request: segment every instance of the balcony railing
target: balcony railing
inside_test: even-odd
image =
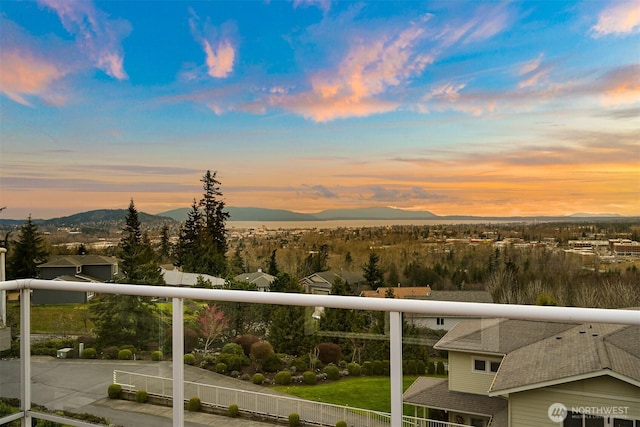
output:
[[[514,319],[627,324],[640,325],[640,312],[633,310],[620,310],[567,307],[532,306],[394,299],[372,299],[360,297],[260,292],[122,284],[86,283],[32,279],[0,282],[0,293],[4,299],[4,291],[20,291],[20,328],[21,412],[0,419],[0,424],[21,418],[23,426],[30,426],[32,418],[46,419],[76,426],[88,426],[89,424],[66,418],[34,412],[31,408],[31,370],[30,349],[31,291],[40,289],[118,294],[168,298],[172,299],[172,332],[173,342],[182,342],[184,331],[183,308],[185,299],[284,305],[384,311],[389,313],[391,399],[391,427],[399,427],[403,425],[402,402],[402,312],[419,313],[437,316],[467,316],[489,318],[501,317]],[[173,406],[173,426],[184,426],[184,383],[183,346],[175,345],[172,350],[173,370],[172,386]]]

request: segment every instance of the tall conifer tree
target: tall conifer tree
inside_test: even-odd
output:
[[[44,245],[44,241],[42,237],[39,233],[37,225],[32,220],[30,215],[25,223],[20,227],[19,234],[17,241],[11,245],[9,252],[8,263],[8,278],[18,279],[27,278],[36,278],[38,273],[37,266],[46,261],[48,257],[48,253]]]

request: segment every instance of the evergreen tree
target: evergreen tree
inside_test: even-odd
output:
[[[364,272],[364,277],[366,281],[370,288],[374,290],[378,288],[384,286],[384,274],[378,264],[379,262],[379,257],[375,251],[371,251],[369,255],[369,259],[367,263],[363,266]]]
[[[160,242],[159,254],[161,262],[167,262],[171,258],[172,252],[172,245],[170,240],[169,231],[169,226],[165,224],[161,229]]]
[[[123,275],[122,282],[133,284],[164,284],[164,280],[161,273],[156,255],[152,248],[147,235],[142,235],[138,213],[132,199],[129,205],[125,228],[123,230],[123,236],[120,242],[118,254],[120,258],[120,270]]]
[[[231,275],[236,276],[245,272],[245,262],[242,256],[241,245],[238,245],[235,250],[229,266]]]
[[[229,217],[229,213],[224,210],[225,206],[220,189],[220,182],[216,178],[217,171],[212,172],[208,169],[201,180],[203,184],[204,193],[199,205],[203,209],[204,225],[205,227],[204,234],[206,238],[202,243],[206,245],[212,245],[212,248],[207,248],[209,253],[213,258],[209,263],[209,271],[206,272],[213,275],[224,275],[227,269],[226,254],[227,249],[226,222]]]
[[[46,261],[49,255],[45,247],[43,237],[39,234],[37,225],[32,220],[30,215],[26,222],[20,227],[17,241],[11,245],[7,266],[7,278],[17,279],[30,278],[36,278],[38,271],[37,266]]]
[[[200,241],[200,237],[203,226],[203,218],[195,199],[194,199],[186,220],[180,231],[178,240],[175,251],[176,261],[176,265],[180,267],[185,271],[190,272],[199,272],[199,263],[200,252],[198,248]]]
[[[160,323],[154,306],[147,297],[115,294],[103,294],[94,299],[90,307],[92,314],[98,341],[102,346],[130,344],[139,348],[147,342],[157,340],[163,327]],[[120,242],[118,254],[120,258],[120,270],[123,275],[119,282],[133,284],[164,284],[164,280],[160,271],[156,255],[152,248],[147,235],[142,233],[137,210],[132,199],[129,206],[123,236]]]
[[[275,248],[272,252],[269,260],[268,269],[267,273],[273,276],[278,276],[279,272],[279,271],[276,259],[276,254],[277,250]]]

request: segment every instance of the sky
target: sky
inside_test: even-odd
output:
[[[318,212],[326,209],[386,206],[445,215],[511,216],[568,215],[578,212],[640,215],[640,1],[413,1],[282,0],[260,1],[78,1],[68,0],[0,1],[0,205],[2,218],[52,218],[95,209],[126,209],[133,198],[137,210],[153,214],[189,206],[203,195],[201,179],[207,170],[215,171],[227,206],[286,209],[298,212]]]

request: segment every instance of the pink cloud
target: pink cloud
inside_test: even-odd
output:
[[[54,81],[66,74],[54,64],[43,59],[34,57],[27,53],[4,49],[0,51],[0,62],[2,66],[0,74],[0,90],[11,99],[24,105],[32,105],[25,96],[41,96],[50,102],[56,104],[60,103],[60,99],[51,92]]]
[[[215,78],[223,78],[228,76],[233,70],[235,51],[228,40],[224,40],[219,42],[215,50],[208,41],[203,40],[203,43],[206,56],[206,62],[208,70],[208,75]]]
[[[612,2],[611,6],[602,10],[595,25],[591,29],[593,36],[597,38],[602,36],[611,35],[616,35],[631,34],[640,32],[640,3],[635,0],[628,1]]]
[[[126,21],[109,19],[105,13],[95,8],[92,2],[88,1],[50,0],[39,0],[40,3],[54,10],[58,15],[65,29],[76,37],[76,42],[82,51],[92,62],[94,66],[102,70],[108,75],[122,81],[128,77],[124,69],[124,57],[121,42],[129,33],[131,29],[130,24]]]
[[[373,40],[359,40],[354,42],[335,70],[326,70],[313,74],[310,78],[311,90],[292,96],[283,95],[270,97],[271,103],[293,111],[313,120],[323,122],[339,118],[356,117],[391,111],[398,107],[398,103],[376,98],[390,88],[404,84],[411,78],[421,73],[434,60],[431,56],[417,51],[416,44],[423,36],[423,28],[412,26],[394,36],[383,36]]]
[[[235,26],[230,23],[225,23],[219,28],[211,25],[208,18],[203,22],[193,9],[189,9],[190,14],[189,23],[192,35],[197,42],[201,45],[205,55],[205,62],[207,69],[207,75],[214,78],[224,78],[229,76],[233,71],[236,53],[236,49],[233,45],[232,40],[232,35],[235,31]],[[189,75],[191,80],[195,77],[199,77],[197,73],[193,75],[193,69]]]

